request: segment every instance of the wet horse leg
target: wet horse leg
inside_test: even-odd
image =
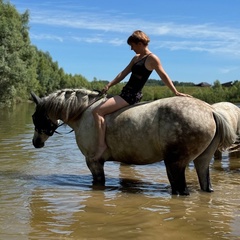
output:
[[[218,137],[215,136],[215,138],[213,140],[204,152],[194,160],[194,163],[197,173],[201,190],[208,192],[213,192],[213,189],[211,185],[210,175],[209,168],[210,162],[213,157],[219,143],[219,141]]]
[[[217,160],[222,160],[222,152],[220,150],[216,150],[216,152],[214,154],[214,159]]]
[[[86,157],[86,162],[88,167],[92,174],[93,178],[93,184],[96,185],[104,185],[105,183],[104,165],[104,161],[98,160],[99,161],[94,161],[92,158]]]
[[[202,191],[211,192],[213,192],[213,189],[211,184],[210,175],[209,166],[211,158],[207,160],[206,159],[206,158],[203,153],[203,155],[194,160],[194,164],[196,169],[199,181],[200,187]]]
[[[189,192],[186,184],[185,173],[185,169],[187,164],[179,164],[179,162],[173,162],[170,160],[169,162],[167,159],[163,162],[165,162],[168,178],[170,182],[172,190],[172,194],[175,195],[189,195]]]

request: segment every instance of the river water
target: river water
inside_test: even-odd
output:
[[[144,166],[130,166],[110,162],[105,164],[106,180],[106,186],[102,188],[93,188],[91,175],[81,154],[76,145],[73,133],[60,135],[54,134],[46,143],[45,147],[41,149],[35,149],[32,145],[33,127],[31,116],[34,111],[34,104],[26,103],[9,110],[0,110],[0,240],[51,239],[97,239],[101,240],[110,239],[135,239],[139,240],[172,239],[196,240],[209,239],[240,239],[240,154],[236,152],[230,156],[227,152],[223,153],[222,160],[212,160],[211,167],[211,178],[215,193],[200,192],[196,173],[192,163],[186,171],[186,176],[191,195],[186,197],[171,196],[165,167],[163,162]],[[61,127],[58,131],[66,133],[70,130],[66,127]]]

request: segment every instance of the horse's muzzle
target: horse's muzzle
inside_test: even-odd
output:
[[[40,141],[40,139],[35,140],[33,139],[32,138],[32,143],[35,148],[40,148],[44,147],[44,142]]]

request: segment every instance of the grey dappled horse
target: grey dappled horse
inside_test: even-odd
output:
[[[204,102],[194,98],[184,97],[173,97],[149,102],[145,102],[130,106],[124,108],[111,114],[106,116],[106,141],[108,148],[103,155],[101,161],[95,161],[90,158],[94,155],[97,141],[97,135],[92,114],[92,109],[103,102],[104,98],[98,99],[98,92],[92,91],[85,89],[63,89],[55,92],[44,98],[39,98],[32,92],[33,99],[36,104],[36,110],[33,116],[33,121],[35,126],[35,130],[33,138],[33,144],[36,148],[40,148],[44,146],[44,142],[52,135],[58,126],[59,119],[71,127],[75,133],[77,145],[85,157],[87,165],[91,172],[93,177],[93,184],[105,184],[104,161],[116,161],[128,164],[148,164],[158,162],[164,160],[166,167],[168,178],[170,182],[173,194],[188,195],[188,191],[185,178],[185,169],[189,162],[193,160],[195,165],[199,180],[201,189],[208,192],[213,192],[209,175],[209,164],[217,148],[226,149],[237,139],[235,133],[226,120],[220,113],[215,112],[211,106]]]
[[[220,113],[225,116],[226,119],[232,127],[238,137],[237,142],[234,143],[228,150],[229,152],[238,151],[240,150],[239,147],[240,128],[240,108],[234,104],[229,102],[220,102],[212,105],[212,106],[214,109],[216,111]],[[221,151],[217,150],[214,155],[216,159],[220,159],[222,156]]]

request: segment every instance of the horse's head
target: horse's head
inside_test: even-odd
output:
[[[102,94],[96,91],[92,91],[85,89],[63,89],[55,92],[44,98],[40,98],[33,93],[31,93],[32,98],[36,104],[36,110],[32,117],[33,117],[33,122],[35,127],[35,131],[33,139],[33,144],[36,148],[40,148],[44,146],[44,142],[54,133],[58,126],[58,119],[60,119],[66,124],[70,124],[78,120],[81,116],[84,111],[92,104],[101,98]]]
[[[31,93],[31,95],[33,99],[36,104],[36,109],[32,117],[35,128],[34,135],[32,141],[33,144],[35,148],[41,148],[43,147],[46,140],[51,136],[52,136],[55,131],[59,125],[57,120],[55,121],[51,120],[48,115],[43,105],[43,100],[37,96],[33,93]]]

